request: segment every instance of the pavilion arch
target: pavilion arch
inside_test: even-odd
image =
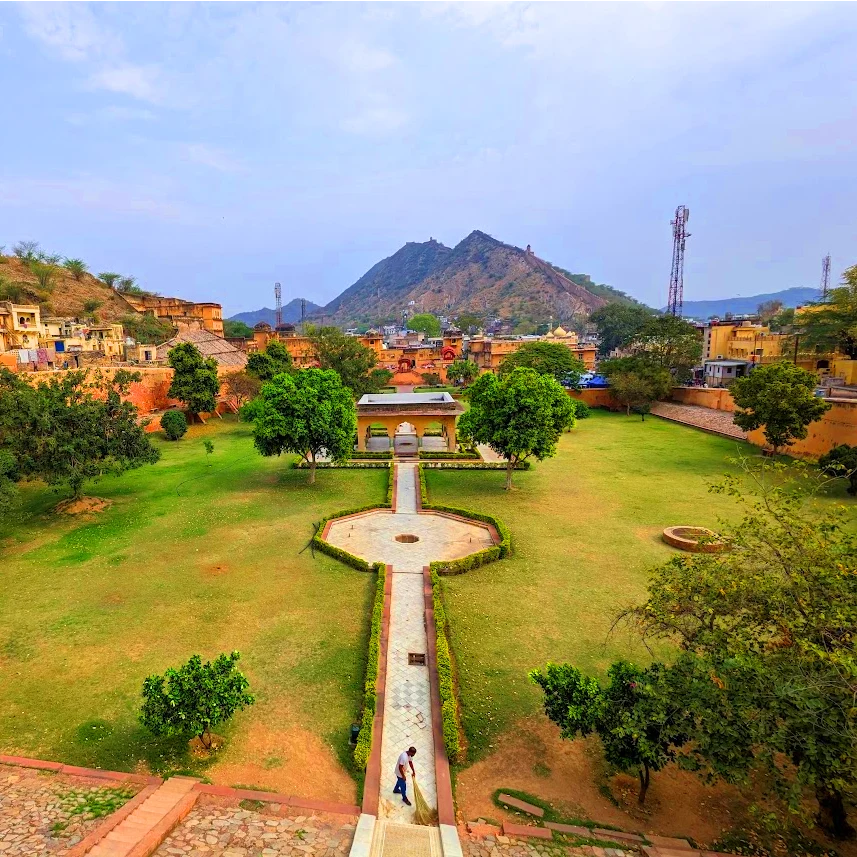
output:
[[[465,408],[447,393],[371,394],[364,395],[357,404],[358,430],[358,451],[366,451],[371,425],[381,425],[386,429],[388,437],[394,439],[397,428],[406,423],[412,426],[417,439],[417,447],[421,446],[426,429],[439,423],[448,451],[456,451],[456,421]]]

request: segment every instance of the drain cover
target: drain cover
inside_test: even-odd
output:
[[[400,534],[395,536],[395,541],[402,543],[415,543],[419,541],[419,537],[415,535],[411,534]]]

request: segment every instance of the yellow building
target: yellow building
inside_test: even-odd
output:
[[[702,326],[703,344],[702,360],[739,360],[754,363],[769,362],[773,359],[778,359],[784,355],[789,337],[784,334],[770,332],[770,327],[746,321],[735,323],[710,323]]]
[[[564,345],[582,362],[587,370],[594,370],[597,350],[594,344],[581,344],[576,333],[567,331],[559,325],[542,337],[476,337],[470,340],[469,347],[470,359],[478,365],[481,371],[497,372],[504,359],[528,342],[545,341]]]
[[[0,353],[21,349],[38,349],[41,330],[40,310],[37,305],[18,305],[8,301],[0,301]]]

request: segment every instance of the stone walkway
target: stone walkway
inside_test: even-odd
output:
[[[664,402],[658,402],[652,406],[651,413],[657,416],[672,421],[710,431],[740,440],[746,440],[746,433],[733,423],[733,413],[695,406]]]
[[[30,857],[34,855],[63,855],[92,830],[105,820],[79,810],[86,804],[87,798],[104,797],[116,793],[118,788],[126,789],[130,797],[139,790],[140,786],[105,785],[104,781],[62,775],[15,767],[0,766],[0,856],[5,857]]]
[[[341,817],[321,815],[302,815],[284,816],[280,813],[258,812],[220,804],[216,801],[203,798],[191,812],[176,827],[155,853],[155,857],[287,857],[343,857],[348,853],[353,837],[355,826],[353,821],[343,822]]]

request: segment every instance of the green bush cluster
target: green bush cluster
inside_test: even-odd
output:
[[[480,461],[481,457],[478,453],[472,452],[459,452],[439,451],[419,450],[419,459],[455,460],[471,460]]]
[[[393,456],[392,452],[388,451],[357,451],[353,454],[355,458],[371,460],[390,460]]]
[[[496,561],[502,556],[500,547],[496,545],[455,560],[430,562],[430,570],[434,573],[447,576],[462,574],[468,571]]]
[[[586,402],[576,399],[572,399],[576,419],[585,419],[591,416],[591,408]]]
[[[390,508],[390,503],[374,504],[341,511],[331,515],[321,520],[312,539],[313,547],[318,550],[341,561],[346,564],[361,571],[372,571],[374,566],[361,558],[331,544],[322,538],[322,534],[327,523],[331,520],[375,509]]]
[[[459,714],[454,682],[452,661],[448,641],[446,616],[442,601],[441,584],[438,574],[432,569],[431,574],[433,604],[436,635],[436,661],[441,701],[442,728],[445,748],[450,763],[460,761],[461,752]]]
[[[355,764],[359,770],[365,770],[372,748],[374,717],[376,712],[376,685],[379,668],[380,650],[380,641],[384,604],[384,595],[386,575],[386,566],[382,563],[375,563],[373,568],[377,575],[367,659],[366,675],[364,685],[364,699],[360,730],[353,755]]]
[[[391,464],[388,471],[388,477],[385,503],[387,507],[392,508],[393,502],[394,476],[394,469]]]
[[[178,440],[187,432],[188,428],[187,419],[183,411],[178,410],[170,410],[161,415],[161,426],[169,440],[174,441]]]
[[[476,470],[506,470],[506,464],[502,462],[467,461],[453,461],[449,462],[438,460],[434,461],[430,459],[422,462],[421,466],[423,466],[439,469]],[[526,460],[515,464],[514,470],[529,470],[531,467],[531,462]]]
[[[390,467],[389,462],[378,461],[358,462],[348,461],[343,463],[325,462],[316,462],[316,469],[377,469],[386,468]],[[294,469],[309,469],[310,463],[304,459],[300,459],[293,464]]]

